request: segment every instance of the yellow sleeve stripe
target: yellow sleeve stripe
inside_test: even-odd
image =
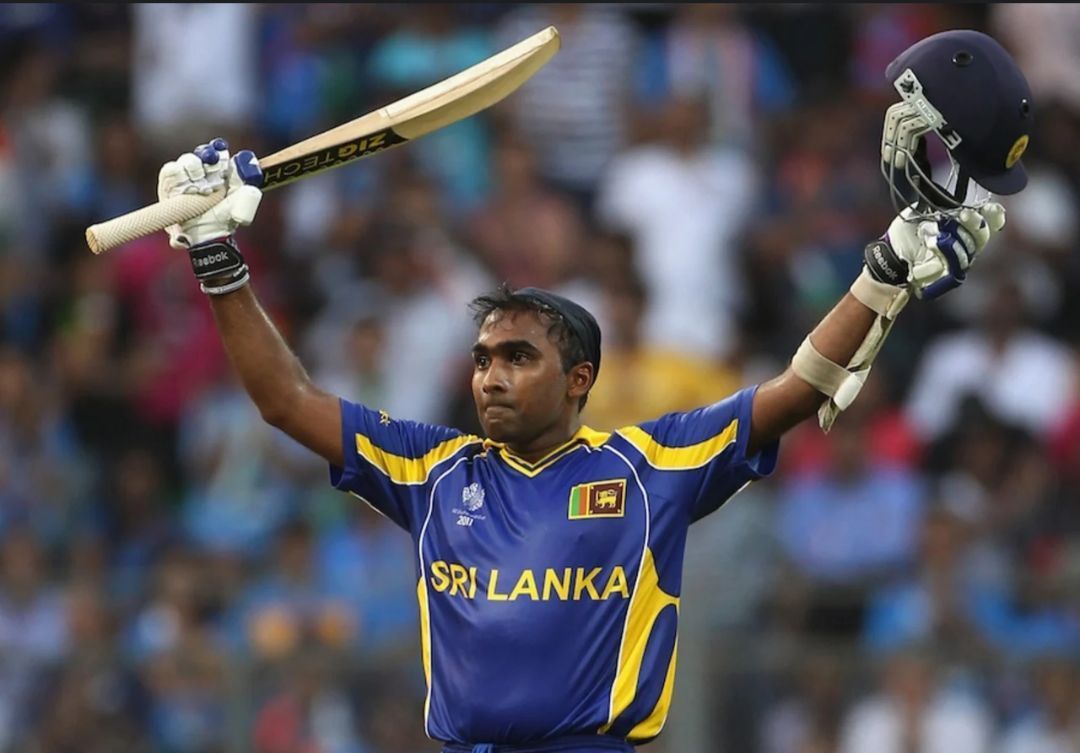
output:
[[[368,437],[358,433],[355,435],[357,453],[372,465],[390,478],[394,483],[412,485],[425,483],[435,465],[454,455],[465,446],[481,442],[480,438],[470,435],[464,435],[446,440],[437,445],[419,458],[409,458],[391,453],[375,445]]]
[[[670,447],[659,443],[646,431],[636,426],[625,427],[616,431],[640,452],[649,464],[660,470],[687,470],[699,468],[709,463],[736,441],[739,421],[734,418],[724,430],[710,438],[696,444],[683,447]]]

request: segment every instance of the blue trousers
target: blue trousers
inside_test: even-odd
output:
[[[550,740],[521,745],[493,744],[489,743],[471,744],[449,744],[444,747],[443,753],[611,753],[615,751],[622,753],[634,753],[634,747],[624,740],[600,735],[583,735],[581,736],[568,736]]]

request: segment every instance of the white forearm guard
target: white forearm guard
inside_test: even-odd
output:
[[[792,359],[792,369],[798,377],[830,398],[818,411],[819,425],[827,433],[837,416],[853,402],[867,379],[873,362],[890,330],[895,318],[911,298],[907,289],[878,282],[872,278],[864,266],[863,271],[849,289],[854,297],[877,314],[865,338],[845,368],[822,355],[813,345],[808,335],[804,340]]]

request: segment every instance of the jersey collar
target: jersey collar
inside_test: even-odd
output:
[[[483,445],[485,449],[495,449],[510,467],[529,477],[534,477],[563,457],[570,454],[581,447],[599,448],[609,439],[610,433],[597,431],[582,425],[569,440],[535,462],[531,463],[513,454],[505,444],[485,438]]]

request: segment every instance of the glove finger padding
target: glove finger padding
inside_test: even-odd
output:
[[[197,188],[197,192],[204,195],[211,193],[213,189],[209,185],[208,181],[206,181],[206,171],[204,167],[204,163],[194,153],[185,153],[178,158],[177,163],[186,175],[186,178]]]
[[[1002,230],[1006,222],[1005,207],[999,203],[995,202],[989,202],[980,207],[979,212],[986,220],[990,228],[991,234],[996,234]]]
[[[180,162],[180,160],[166,162],[159,170],[157,193],[159,201],[164,201],[174,196],[199,193],[198,186],[189,179],[188,173]],[[190,241],[183,233],[179,224],[173,224],[165,228],[169,238],[170,247],[179,250],[187,250],[190,246]]]
[[[919,222],[917,233],[917,244],[914,250],[914,258],[910,260],[910,272],[908,282],[915,286],[917,292],[926,285],[940,277],[947,272],[946,260],[938,250],[937,245],[940,232],[938,222],[932,221]]]
[[[968,247],[969,254],[972,259],[985,248],[991,236],[991,228],[987,219],[979,212],[973,209],[965,208],[959,214],[957,219],[961,235],[968,234],[964,239]]]
[[[973,259],[976,244],[971,236],[953,216],[944,216],[938,220],[919,223],[918,236],[922,249],[917,252],[920,259],[911,266],[910,282],[915,288],[916,295],[923,299],[933,299],[959,286],[965,281],[967,269]]]
[[[230,154],[226,148],[216,150],[210,145],[200,156],[204,169],[205,174],[204,183],[210,188],[211,192],[219,190],[225,186],[231,173]]]
[[[932,251],[936,249],[940,254],[950,275],[958,278],[962,278],[970,264],[978,247],[972,235],[953,217],[947,217],[937,222],[938,234],[930,241],[930,247]]]
[[[977,209],[967,208],[948,213],[935,223],[938,231],[934,246],[942,263],[937,279],[929,275],[931,269],[930,264],[918,271],[929,276],[921,278],[927,282],[920,292],[920,297],[929,299],[934,298],[960,285],[966,278],[967,271],[987,245],[995,233],[999,232],[1005,223],[1005,209],[1000,203],[990,202]]]

